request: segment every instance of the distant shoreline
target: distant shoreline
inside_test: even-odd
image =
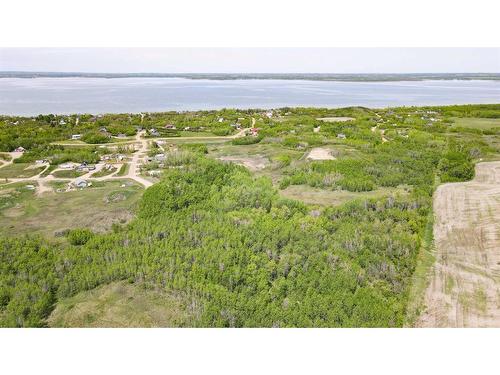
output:
[[[439,80],[500,80],[500,73],[406,73],[402,74],[398,73],[392,74],[387,73],[371,74],[347,74],[313,73],[94,73],[72,72],[36,72],[14,71],[0,71],[0,78],[25,78],[29,79],[38,78],[104,78],[108,79],[129,78],[180,78],[196,80],[202,79],[209,80],[299,80],[322,81],[359,82],[381,82]]]

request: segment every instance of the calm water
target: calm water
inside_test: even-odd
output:
[[[172,78],[129,78],[113,79],[91,78],[38,78],[34,79],[2,78],[0,82],[0,114],[34,115],[42,113],[112,113],[177,110],[219,109],[224,107],[243,108],[272,108],[288,106],[342,107],[355,105],[371,107],[481,103],[500,103],[500,81],[430,81],[408,82],[331,82],[288,80],[195,80]]]

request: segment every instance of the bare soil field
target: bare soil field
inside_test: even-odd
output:
[[[337,159],[331,154],[331,151],[325,148],[313,148],[311,150],[307,156],[307,159],[314,160],[333,160]]]
[[[439,186],[435,194],[434,203],[434,237],[436,252],[436,261],[431,271],[430,282],[425,294],[425,310],[416,322],[416,326],[423,327],[500,327],[500,162],[489,162],[476,165],[476,177],[471,181],[463,183],[452,183]]]

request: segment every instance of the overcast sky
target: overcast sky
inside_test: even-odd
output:
[[[370,73],[489,72],[500,73],[500,48],[0,48],[0,71],[41,71],[64,72],[107,72],[111,73],[142,72],[177,73],[252,73],[292,73]]]

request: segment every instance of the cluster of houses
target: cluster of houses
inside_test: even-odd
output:
[[[162,135],[161,134],[156,128],[152,128],[148,130],[149,135],[154,137],[158,137]],[[192,131],[203,130],[206,128],[202,126],[200,127],[193,128],[189,126],[185,126],[180,130],[187,131]],[[176,126],[176,125],[169,123],[165,124],[162,128],[168,131],[169,130],[179,130]]]
[[[88,162],[84,162],[82,163],[76,167],[76,170],[82,172],[89,172],[95,170],[96,168],[95,166],[87,163]]]
[[[122,161],[126,158],[125,155],[121,154],[111,154],[109,155],[102,155],[100,159],[100,160],[105,162],[110,161],[114,161],[114,160],[118,161]]]
[[[94,165],[89,164],[86,162],[80,163],[80,164],[72,162],[65,162],[67,163],[63,163],[58,166],[60,169],[73,170],[73,169],[81,172],[85,171],[88,172],[96,169]]]

